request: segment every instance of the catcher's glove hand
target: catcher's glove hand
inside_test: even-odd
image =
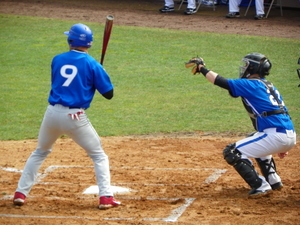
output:
[[[205,65],[205,64],[202,58],[200,57],[195,57],[191,59],[186,63],[185,62],[185,67],[188,68],[193,66],[192,71],[192,72],[194,75],[198,73],[200,73],[199,66],[200,65],[206,66]]]

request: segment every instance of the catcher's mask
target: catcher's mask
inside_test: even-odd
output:
[[[258,53],[253,53],[246,55],[242,60],[242,66],[239,67],[240,71],[239,76],[239,78],[247,78],[252,75],[254,74],[258,74],[261,78],[263,78],[267,75],[269,75],[269,72],[272,66],[271,62],[267,59],[265,55]]]
[[[93,33],[89,27],[83,24],[79,23],[72,26],[69,31],[64,32],[64,34],[68,36],[68,42],[71,47],[91,47],[92,45],[93,37]]]

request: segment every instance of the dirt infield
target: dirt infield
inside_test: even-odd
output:
[[[0,155],[5,156],[9,151],[9,157],[2,157],[0,173],[1,180],[0,215],[0,224],[138,224],[167,224],[167,220],[180,224],[221,224],[250,224],[297,224],[300,213],[300,173],[298,168],[299,158],[299,143],[290,153],[289,157],[280,161],[276,156],[277,166],[285,187],[282,191],[273,193],[270,197],[265,197],[261,199],[247,199],[248,187],[231,167],[223,160],[221,152],[225,145],[236,140],[241,137],[225,138],[221,136],[209,136],[199,133],[176,133],[178,134],[113,137],[103,137],[102,141],[111,162],[112,185],[117,187],[130,188],[131,192],[123,194],[116,194],[116,198],[122,201],[123,205],[117,208],[101,211],[97,209],[97,199],[96,194],[82,194],[86,189],[96,184],[91,161],[84,151],[68,138],[59,140],[54,147],[53,151],[41,168],[38,182],[34,187],[27,199],[27,204],[21,207],[13,206],[12,198],[20,173],[28,156],[36,145],[36,140],[16,141],[1,142]]]
[[[241,17],[234,19],[226,19],[225,16],[228,12],[228,6],[224,5],[218,5],[215,11],[208,7],[200,7],[199,11],[195,14],[190,16],[183,15],[186,5],[182,6],[181,10],[178,10],[179,4],[175,4],[175,12],[164,14],[158,11],[164,4],[164,0],[131,0],[127,1],[121,0],[69,0],[65,1],[53,0],[0,0],[1,5],[0,9],[0,13],[23,15],[73,20],[99,22],[103,23],[103,19],[107,15],[111,15],[115,16],[114,25],[152,27],[193,31],[215,32],[220,33],[243,34],[261,36],[279,37],[288,38],[300,38],[300,22],[299,9],[283,8],[283,16],[281,16],[279,8],[272,9],[267,20],[254,21],[255,10],[252,6],[246,16],[243,16],[246,10],[246,7],[241,7]]]
[[[282,159],[275,156],[279,175],[283,178],[284,188],[279,192],[274,192],[271,196],[258,199],[247,199],[248,187],[235,171],[223,160],[222,151],[226,145],[242,138],[236,134],[223,134],[198,132],[180,133],[114,137],[101,137],[104,149],[110,158],[112,181],[113,186],[131,189],[130,193],[118,193],[114,196],[123,203],[120,207],[103,211],[97,209],[97,197],[95,193],[85,194],[86,189],[96,184],[91,160],[80,147],[67,138],[59,139],[54,146],[53,151],[41,167],[37,183],[33,188],[25,206],[20,207],[12,205],[12,197],[26,160],[37,144],[37,140],[7,141],[0,141],[0,224],[146,224],[250,224],[263,224],[267,225],[282,224],[299,224],[300,212],[300,173],[299,168],[300,144],[297,144],[286,158]],[[74,20],[95,21],[95,13],[103,15],[111,14],[116,15],[115,25],[168,27],[173,29],[202,30],[208,31],[218,29],[225,33],[248,33],[251,26],[260,35],[264,34],[270,36],[289,38],[299,38],[299,19],[293,10],[284,10],[284,17],[280,16],[278,9],[271,12],[269,19],[255,23],[251,14],[238,20],[223,20],[228,8],[218,6],[215,13],[209,8],[204,8],[196,14],[188,17],[179,12],[169,15],[159,14],[157,9],[162,6],[163,1],[133,1],[110,0],[66,1],[62,2],[54,0],[29,0],[27,1],[1,1],[0,13],[23,15],[44,16]],[[195,21],[200,25],[195,27]],[[205,26],[200,22],[205,20]]]

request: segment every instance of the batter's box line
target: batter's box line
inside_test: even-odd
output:
[[[215,169],[205,168],[201,169],[185,168],[162,168],[144,167],[109,167],[112,169],[124,169],[129,170],[133,169],[142,170],[177,170],[181,171],[185,170],[196,171],[213,171],[213,173],[208,177],[206,179],[203,183],[205,184],[209,184],[216,181],[219,177],[227,171],[227,169]],[[49,166],[44,172],[44,173],[39,176],[38,177],[36,183],[40,183],[43,178],[44,178],[51,172],[58,168],[81,168],[85,166],[68,166],[52,165],[54,166]],[[88,166],[85,168],[92,168],[92,166]]]
[[[170,215],[168,217],[162,218],[144,218],[138,219],[134,217],[130,218],[101,218],[104,220],[109,220],[111,221],[116,220],[120,221],[125,220],[130,221],[130,220],[151,221],[157,221],[172,222],[176,222],[179,218],[189,206],[193,203],[196,198],[181,198],[185,200],[186,201],[177,208],[171,211]],[[5,214],[0,214],[0,217],[8,217],[13,218],[11,217],[18,218],[33,218],[54,219],[77,219],[94,220],[98,220],[100,219],[96,219],[87,217],[77,217],[57,216],[45,216],[25,215]],[[152,198],[148,197],[147,200],[175,201],[181,199],[179,198]],[[121,199],[135,199],[140,200],[143,198],[137,197],[124,197]]]
[[[103,218],[103,220],[131,220],[154,221],[176,222],[181,215],[183,214],[187,207],[188,207],[193,203],[196,198],[182,198],[186,201],[177,208],[171,211],[171,213],[168,217],[162,218],[144,218],[140,219],[134,218]],[[201,169],[185,168],[162,168],[140,167],[110,167],[116,169],[125,169],[130,170],[128,169],[149,170],[179,170],[184,171],[182,170],[197,171],[213,171],[213,173],[205,179],[204,183],[211,183],[216,181],[221,175],[227,171],[226,169],[211,169],[205,168]],[[58,219],[56,218],[67,219],[82,219],[95,220],[94,218],[78,217],[51,216],[38,216],[5,214],[0,214],[1,217],[10,217],[43,218],[47,218],[52,219],[50,218]],[[42,179],[46,177],[50,173],[59,168],[82,168],[85,166],[68,166],[55,165],[47,167],[43,174],[39,174],[36,184],[40,183]],[[152,200],[177,200],[181,198],[173,199],[161,198],[151,198],[149,197],[145,199]],[[7,171],[14,172],[23,172],[12,168],[6,168],[0,167],[0,169],[3,169]],[[92,167],[93,166],[88,166],[84,168]],[[1,199],[4,200],[4,198]]]
[[[201,169],[187,168],[163,168],[143,167],[110,167],[113,169],[124,169],[128,170],[132,169],[143,170],[177,170],[181,171],[185,170],[196,171],[213,171],[213,172],[210,176],[205,179],[204,184],[209,184],[214,182],[228,170],[226,169],[213,169],[205,168]],[[39,173],[36,180],[35,184],[43,184],[41,181],[50,173],[54,171],[55,169],[60,168],[93,168],[93,166],[69,166],[57,165],[53,165],[46,168],[43,174]],[[19,173],[23,172],[22,170],[18,170],[14,168],[10,168],[0,167],[0,169],[11,172],[15,172]],[[176,185],[178,184],[173,184]]]
[[[194,171],[213,171],[213,173],[208,177],[207,177],[203,183],[205,184],[209,184],[214,182],[220,177],[228,170],[226,169],[215,169],[205,168],[201,169],[185,168],[161,168],[143,167],[118,167],[118,169],[124,169],[131,170],[129,169],[147,170],[177,170],[181,171],[185,170]],[[168,186],[190,186],[192,185],[176,184],[171,184]],[[143,184],[145,185],[149,185],[166,186],[165,184]],[[136,184],[131,184],[134,185]]]

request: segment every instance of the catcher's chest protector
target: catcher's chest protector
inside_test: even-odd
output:
[[[271,111],[265,111],[259,116],[265,117],[278,114],[288,114],[287,110],[286,112],[285,110],[281,100],[278,97],[275,92],[273,85],[268,81],[256,78],[252,78],[252,80],[256,80],[262,82],[269,91],[269,92],[277,102],[278,104],[279,109],[278,109]],[[257,119],[256,119],[258,115],[255,113],[248,103],[247,99],[242,97],[242,101],[245,108],[252,122],[254,129],[257,130]]]

